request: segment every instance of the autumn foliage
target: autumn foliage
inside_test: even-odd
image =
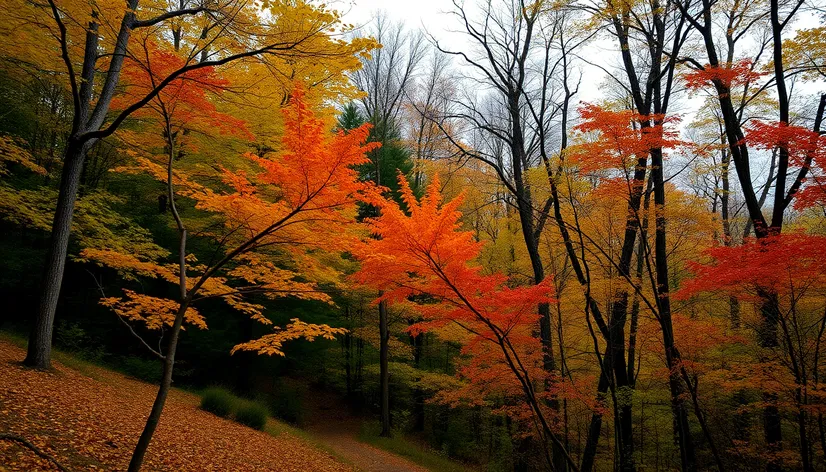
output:
[[[624,471],[649,470],[821,470],[826,462],[826,389],[822,384],[826,327],[826,95],[824,91],[826,29],[802,2],[571,2],[455,1],[449,9],[465,41],[439,42],[380,13],[364,28],[342,22],[350,15],[314,1],[0,0],[5,16],[0,25],[0,289],[4,303],[0,329],[30,330],[25,366],[48,370],[54,346],[158,384],[103,398],[102,386],[71,375],[64,384],[50,373],[0,367],[25,385],[0,384],[0,458],[33,467],[5,432],[20,433],[56,456],[100,468],[128,468],[307,468],[294,453],[254,454],[274,442],[229,428],[229,440],[215,417],[181,421],[189,407],[173,389],[223,387],[238,394],[237,405],[256,405],[256,428],[273,416],[297,423],[313,416],[326,427],[354,412],[370,431],[374,414],[391,446],[408,432],[440,454],[484,470]],[[100,413],[105,436],[92,434],[87,409]],[[0,358],[21,356],[1,338]],[[616,57],[587,57],[595,44]],[[314,403],[330,395],[336,410]],[[201,451],[215,443],[215,461]]]
[[[323,246],[326,250],[344,249],[355,235],[342,230],[352,221],[357,201],[375,193],[369,184],[360,181],[353,167],[366,161],[365,155],[375,144],[365,145],[367,126],[345,133],[330,134],[304,101],[304,92],[298,87],[284,113],[287,131],[284,136],[282,151],[262,157],[250,153],[243,156],[258,169],[248,172],[220,168],[215,176],[224,182],[227,190],[214,190],[181,171],[174,171],[172,183],[176,193],[193,202],[194,208],[215,215],[221,223],[222,230],[211,229],[207,235],[234,247],[218,264],[201,264],[191,255],[187,257],[187,290],[192,301],[204,298],[221,298],[233,308],[263,324],[272,324],[264,314],[262,304],[245,301],[245,295],[258,293],[271,298],[288,296],[331,303],[331,298],[312,281],[305,281],[313,274],[319,275],[315,282],[331,282],[332,272],[321,266],[312,253]],[[142,322],[151,329],[159,329],[162,324],[170,325],[180,302],[126,290],[126,298],[104,298],[102,303],[129,320]],[[139,258],[109,250],[85,251],[84,257],[119,270],[162,279],[176,284],[180,276],[178,266]],[[342,331],[296,321],[285,330],[280,330],[257,341],[240,345],[237,349],[254,350],[269,354],[280,354],[283,341],[300,337],[331,336]],[[140,166],[121,169],[128,173],[145,172],[164,182],[168,179],[166,163],[158,163],[148,158],[137,158]],[[206,323],[194,308],[187,306],[185,321],[205,329]],[[301,269],[301,273],[283,266],[285,261]]]
[[[463,351],[471,360],[461,371],[462,377],[469,381],[466,388],[455,394],[453,401],[483,402],[487,395],[524,395],[524,389],[534,389],[532,382],[540,382],[546,375],[541,366],[541,347],[533,333],[538,327],[537,305],[553,301],[553,286],[550,281],[530,286],[512,286],[504,273],[487,273],[476,261],[485,243],[474,240],[472,233],[461,229],[459,206],[463,200],[461,196],[447,202],[443,202],[438,178],[434,178],[421,201],[417,200],[406,180],[399,178],[404,207],[391,200],[379,201],[380,215],[368,222],[373,237],[358,248],[357,255],[362,264],[354,280],[383,292],[380,298],[394,304],[414,304],[423,320],[410,326],[408,330],[413,334],[457,328],[466,333]]]
[[[712,248],[705,252],[709,262],[690,262],[689,268],[695,276],[683,284],[677,295],[684,298],[702,292],[727,292],[742,298],[755,300],[758,290],[770,291],[781,295],[791,295],[804,286],[822,287],[826,281],[826,275],[823,271],[823,262],[826,258],[826,237],[799,233],[790,233],[759,239],[751,239],[741,246],[721,246]]]
[[[730,89],[734,87],[741,86],[755,81],[766,75],[764,71],[756,70],[751,59],[743,59],[733,63],[715,67],[707,64],[703,68],[695,69],[685,74],[685,82],[687,87],[691,89],[700,89],[705,87],[718,85]]]

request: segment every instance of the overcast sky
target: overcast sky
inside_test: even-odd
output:
[[[333,0],[332,5],[344,14],[344,22],[356,25],[365,25],[371,22],[377,12],[384,11],[393,21],[403,21],[409,29],[421,28],[438,41],[442,47],[456,51],[472,52],[475,46],[470,44],[465,36],[458,32],[461,26],[457,17],[448,13],[453,7],[452,0]],[[577,65],[583,75],[578,94],[574,99],[578,102],[598,102],[605,97],[606,74],[599,68],[581,62]],[[617,67],[619,54],[613,39],[606,36],[594,41],[581,50],[580,54],[589,61],[599,64],[622,75],[622,71]],[[672,104],[671,113],[679,115],[682,119],[680,127],[685,131],[684,127],[690,123],[703,99],[700,95],[682,95]],[[819,19],[807,11],[798,15],[791,29],[816,27],[819,23]],[[821,92],[826,84],[822,82],[814,84],[802,84],[799,91],[805,94]],[[758,179],[764,174],[767,167],[755,162],[752,174]],[[466,5],[471,6],[475,0],[467,0]],[[462,68],[460,63],[454,62],[454,67]]]
[[[469,52],[474,50],[474,46],[468,42],[466,36],[458,32],[461,28],[457,17],[448,13],[454,8],[451,0],[332,0],[331,5],[344,13],[344,22],[356,25],[364,25],[369,23],[380,10],[387,13],[390,18],[396,21],[402,21],[411,29],[420,28],[439,41],[441,46],[452,50]],[[606,82],[606,74],[600,69],[580,62],[578,66],[583,76],[577,101],[592,102],[605,98],[604,89]],[[592,42],[580,51],[583,57],[613,71],[618,66],[619,54],[613,39],[605,36]],[[698,96],[682,96],[673,106],[671,111],[682,116],[683,124],[690,122],[695,108],[701,103],[702,98]],[[810,28],[819,25],[819,19],[809,12],[803,12],[796,17],[791,29]],[[821,83],[798,84],[801,92],[808,93],[820,92],[826,84]],[[465,0],[467,6],[472,6],[475,0]],[[462,67],[460,62],[454,62],[454,66]],[[621,75],[622,70],[616,69]]]
[[[438,40],[441,46],[450,50],[468,52],[474,50],[474,45],[468,42],[466,35],[460,33],[461,25],[458,18],[448,13],[453,10],[452,0],[341,0],[334,4],[336,8],[345,13],[344,22],[356,25],[367,25],[375,16],[377,12],[384,11],[393,21],[403,21],[409,29],[419,28]],[[583,101],[593,101],[601,98],[600,87],[605,77],[602,71],[597,68],[581,64],[584,70],[580,93],[577,99]],[[593,59],[594,55],[605,54],[605,60],[597,62],[605,64],[617,57],[616,51],[605,51],[601,49],[614,46],[610,41],[600,41],[588,47],[587,56]],[[454,66],[461,67],[461,61],[454,62]],[[472,6],[474,0],[468,0],[467,5]]]

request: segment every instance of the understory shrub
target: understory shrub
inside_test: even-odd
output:
[[[223,418],[229,418],[234,408],[235,398],[230,392],[225,389],[218,387],[210,387],[204,391],[201,400],[200,408]]]
[[[137,357],[124,356],[114,360],[116,369],[121,371],[132,377],[148,382],[156,383],[160,381],[162,377],[163,368],[162,364],[155,359],[145,359]]]
[[[263,430],[269,416],[267,408],[260,404],[255,402],[242,402],[235,414],[236,421],[249,427],[259,430]]]

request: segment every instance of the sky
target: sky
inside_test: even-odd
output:
[[[385,11],[393,18],[397,20],[403,20],[411,27],[423,27],[436,36],[448,30],[452,22],[449,15],[442,13],[451,9],[453,3],[449,0],[342,0],[337,4],[333,4],[341,11],[346,12],[345,21],[354,24],[363,24],[369,22],[377,11]]]
[[[465,36],[457,31],[461,28],[457,17],[448,13],[453,7],[452,0],[333,0],[331,6],[344,13],[344,22],[356,25],[365,25],[371,22],[377,12],[385,12],[393,21],[403,21],[408,28],[413,29],[419,28],[438,41],[442,47],[452,50],[469,52],[474,49]],[[579,65],[582,75],[579,93],[574,99],[580,102],[596,102],[605,97],[603,89],[606,83],[606,75],[600,68],[581,63]],[[615,69],[620,75],[617,47],[613,38],[605,36],[594,41],[581,50],[582,56],[609,69]],[[681,116],[680,128],[685,134],[686,127],[692,120],[703,99],[697,94],[681,96],[672,106],[671,112]],[[810,28],[818,25],[820,19],[809,13],[801,13],[797,17],[789,29]],[[800,91],[806,94],[823,91],[826,84],[821,82],[814,84],[803,84]],[[766,172],[767,166],[760,166],[761,162],[755,162],[752,177],[760,181]],[[475,0],[466,0],[467,5],[471,5]],[[454,61],[454,67],[461,66]]]
[[[386,12],[393,20],[402,21],[411,29],[420,28],[439,41],[442,46],[448,49],[468,51],[473,49],[465,37],[457,31],[461,26],[456,17],[448,13],[453,7],[452,0],[333,0],[331,4],[337,9],[345,13],[343,21],[356,25],[364,25],[370,22],[378,11]],[[598,68],[580,64],[583,74],[583,79],[578,100],[589,102],[599,100],[603,95],[600,89],[605,84],[606,74]],[[601,38],[584,48],[582,55],[609,68],[617,63],[618,52],[613,40],[608,38]],[[817,26],[820,19],[809,13],[797,14],[792,30]],[[690,118],[698,101],[689,99],[679,107],[684,119]],[[804,84],[805,92],[812,93],[821,90],[824,84]],[[470,4],[474,0],[466,0]]]
[[[475,48],[460,31],[461,25],[457,17],[449,13],[453,8],[453,2],[449,0],[340,0],[331,4],[344,14],[343,22],[358,25],[368,24],[375,16],[377,12],[385,12],[393,21],[403,21],[408,28],[413,29],[419,28],[438,41],[446,49],[457,51],[471,51]],[[582,64],[583,72],[583,82],[580,88],[579,100],[588,101],[598,100],[601,96],[600,87],[606,75],[599,69]],[[613,45],[610,41],[598,41],[587,47],[588,51],[584,54],[592,59],[604,53],[607,61],[617,57],[615,50],[606,51]],[[454,66],[461,67],[461,62],[453,62]],[[466,0],[467,5],[472,5],[473,0]]]
[[[408,28],[413,29],[420,28],[438,41],[442,47],[456,51],[473,51],[474,47],[463,34],[458,31],[461,27],[456,16],[447,13],[453,9],[453,2],[449,0],[332,0],[331,6],[344,13],[344,22],[356,25],[365,25],[371,22],[377,12],[385,12],[393,21],[403,21]],[[604,35],[584,47],[579,54],[591,61],[597,63],[621,75],[618,50],[614,39]],[[596,102],[604,98],[604,88],[607,76],[601,69],[579,62],[578,66],[582,74],[582,80],[579,93],[575,99],[581,102]],[[672,112],[681,115],[683,125],[690,123],[697,108],[702,102],[702,97],[695,95],[684,95],[672,106]],[[802,28],[810,28],[819,25],[819,19],[810,13],[804,12],[797,15],[791,27],[792,31]],[[808,94],[822,91],[826,85],[822,82],[798,84],[799,93]],[[453,61],[453,67],[462,67],[461,61]],[[475,0],[465,0],[466,5],[472,5]]]

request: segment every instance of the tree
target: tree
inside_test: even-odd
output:
[[[305,105],[303,89],[296,88],[289,107],[284,111],[286,126],[282,153],[262,156],[249,154],[245,157],[260,170],[254,175],[220,168],[217,175],[229,189],[216,191],[174,170],[172,157],[163,166],[145,158],[139,158],[140,168],[166,184],[179,235],[178,263],[173,265],[140,260],[131,255],[109,250],[84,251],[84,257],[103,265],[177,284],[180,296],[175,301],[125,290],[124,297],[105,298],[100,302],[125,319],[144,323],[149,329],[169,329],[165,353],[151,349],[163,362],[163,375],[159,391],[130,464],[130,470],[139,470],[145,453],[160,418],[171,384],[179,335],[184,322],[202,328],[206,326],[203,317],[193,305],[206,298],[221,298],[235,309],[264,324],[272,323],[262,314],[263,306],[245,301],[244,295],[263,293],[273,297],[290,296],[330,301],[313,283],[300,281],[294,271],[280,268],[278,262],[285,257],[303,268],[301,278],[326,272],[313,263],[316,251],[341,252],[348,246],[347,233],[339,230],[355,216],[356,198],[366,198],[376,192],[372,185],[360,181],[353,167],[366,161],[365,154],[376,146],[364,143],[369,131],[367,126],[329,136],[324,123]],[[212,231],[211,235],[225,251],[215,260],[199,264],[186,250],[187,228],[178,210],[176,194],[192,201],[197,209],[215,214],[222,223],[223,231]],[[342,331],[325,326],[311,325],[295,320],[285,329],[238,346],[234,350],[252,350],[265,354],[280,354],[283,342],[300,337],[331,336]]]
[[[483,86],[470,87],[451,100],[450,107],[434,119],[443,133],[450,132],[448,139],[462,158],[475,159],[489,166],[493,170],[508,193],[507,203],[512,205],[519,220],[518,225],[530,264],[530,283],[539,284],[545,279],[546,270],[539,248],[539,243],[553,203],[552,196],[542,201],[537,198],[537,189],[528,177],[530,169],[541,163],[541,156],[552,141],[550,130],[559,120],[565,128],[570,99],[576,92],[567,79],[560,80],[559,74],[568,74],[570,50],[582,43],[582,39],[565,42],[561,29],[567,15],[555,13],[565,10],[544,2],[516,1],[484,2],[475,12],[454,0],[452,14],[475,50],[459,51],[436,43],[437,50],[462,61],[473,73],[472,81]],[[548,303],[538,306],[541,321],[538,333],[545,351],[544,366],[549,373],[557,370],[550,310]],[[554,468],[563,472],[566,468],[565,453],[554,444]],[[463,135],[454,134],[457,130],[449,125],[457,124]],[[559,81],[563,82],[563,87],[555,87]]]
[[[339,22],[337,13],[303,4],[294,5],[289,2],[276,2],[268,5],[271,21],[262,21],[260,27],[247,28],[252,18],[259,17],[253,6],[233,1],[215,4],[200,3],[184,4],[180,10],[160,11],[153,7],[139,8],[139,0],[130,0],[124,9],[108,5],[101,9],[89,4],[70,4],[62,8],[54,0],[43,6],[25,7],[32,16],[24,20],[39,25],[54,24],[56,30],[46,27],[43,32],[57,38],[73,102],[72,124],[67,137],[58,201],[52,226],[50,246],[46,261],[39,308],[30,336],[26,364],[39,368],[49,368],[52,330],[67,252],[72,217],[86,154],[97,141],[111,135],[120,128],[124,121],[149,103],[168,86],[201,69],[221,66],[232,62],[272,56],[288,56],[295,57],[330,54],[329,50],[318,50],[311,38],[328,35],[328,30]],[[190,26],[199,17],[209,23],[198,37],[191,38],[191,47],[182,65],[157,81],[145,95],[138,97],[113,117],[109,113],[113,98],[117,94],[124,62],[127,57],[140,57],[133,49],[133,31],[147,30],[156,31],[157,25],[179,21]],[[103,35],[99,32],[100,25],[108,22],[121,24],[115,36]],[[353,55],[353,50],[346,47],[331,54]],[[86,37],[79,54],[75,45],[79,44],[81,35]],[[95,78],[101,75],[105,78],[98,88]],[[290,26],[286,31],[278,26],[286,22]],[[155,15],[140,20],[139,14]],[[104,56],[112,58],[105,63],[99,60]],[[360,41],[361,47],[370,42]],[[152,64],[143,64],[150,70]]]
[[[778,408],[791,410],[794,415],[799,436],[800,470],[811,471],[816,469],[813,463],[812,417],[817,416],[821,446],[826,443],[826,431],[823,426],[821,399],[818,389],[822,339],[825,324],[823,297],[824,277],[819,265],[824,256],[824,237],[791,232],[766,238],[754,238],[739,247],[721,246],[707,250],[708,262],[690,264],[695,278],[682,285],[678,296],[684,298],[703,292],[723,293],[760,306],[765,304],[766,293],[772,294],[772,309],[777,315],[782,349],[775,353],[761,354],[762,359],[744,383],[748,388],[757,388],[772,395]],[[767,451],[767,463],[777,462],[779,458],[772,455],[773,451]],[[789,396],[791,401],[781,400],[785,396]],[[782,374],[785,369],[791,377]]]
[[[683,17],[699,34],[707,61],[690,58],[682,59],[693,66],[694,72],[688,75],[688,86],[709,86],[713,88],[723,120],[727,142],[743,194],[747,210],[757,238],[767,238],[781,233],[787,209],[809,173],[809,166],[802,165],[794,172],[794,162],[790,160],[790,144],[786,142],[774,142],[777,153],[776,176],[771,184],[773,195],[770,218],[764,215],[757,192],[752,181],[751,171],[753,146],[748,142],[732,98],[732,90],[756,80],[761,75],[750,61],[738,61],[732,57],[721,59],[718,53],[714,20],[716,11],[712,2],[704,0],[695,6],[689,3],[677,2]],[[777,0],[771,0],[768,9],[768,29],[771,39],[771,80],[763,84],[764,89],[774,85],[777,96],[777,128],[791,125],[791,98],[787,82],[788,78],[784,62],[783,35],[803,3],[798,1],[783,5]],[[766,470],[780,470],[781,465],[777,457],[782,445],[781,419],[776,402],[776,395],[766,391],[764,415],[764,435],[766,444],[775,457],[767,461]],[[761,346],[767,350],[778,349],[778,315],[775,301],[776,295],[769,291],[762,294],[764,302],[761,307],[762,322],[758,330]],[[811,128],[814,133],[820,132],[826,95],[821,95],[818,113]],[[765,18],[764,12],[758,18]]]
[[[579,470],[550,424],[548,409],[542,400],[548,396],[544,386],[543,349],[533,334],[539,320],[534,313],[538,304],[550,302],[551,287],[547,280],[539,284],[512,288],[503,274],[484,275],[481,267],[473,262],[481,250],[482,243],[475,241],[471,232],[459,231],[459,197],[442,205],[438,177],[428,187],[420,203],[405,179],[399,178],[406,211],[390,199],[379,200],[380,216],[369,221],[371,230],[380,237],[368,239],[357,254],[363,266],[355,276],[358,281],[381,290],[380,300],[403,304],[414,299],[425,320],[409,328],[415,333],[451,324],[457,325],[471,336],[467,351],[479,356],[468,375],[472,381],[478,376],[477,388],[495,390],[497,386],[510,390],[521,391],[530,412],[537,421],[537,429],[545,444],[550,441],[562,451],[569,467]],[[501,379],[502,368],[514,375],[511,379]],[[545,450],[548,466],[552,465],[550,453]]]
[[[363,94],[361,104],[369,121],[372,125],[371,141],[379,142],[382,146],[370,153],[370,164],[362,167],[362,176],[378,185],[385,186],[399,198],[395,177],[399,172],[407,176],[413,168],[408,149],[401,145],[399,131],[400,113],[417,66],[423,57],[425,41],[420,33],[405,30],[403,23],[394,23],[383,13],[379,13],[367,33],[383,45],[372,56],[363,58],[362,67],[353,74],[352,80]],[[379,303],[380,360],[381,436],[391,437],[390,395],[388,359],[390,334],[387,308],[384,303]],[[364,215],[374,215],[378,208],[369,205],[364,207]]]

